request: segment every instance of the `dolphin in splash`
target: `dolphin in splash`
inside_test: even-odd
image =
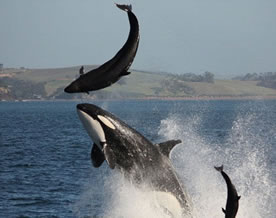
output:
[[[241,196],[238,196],[235,186],[232,183],[229,177],[223,170],[223,165],[219,167],[214,167],[215,169],[221,173],[225,181],[226,181],[228,193],[227,196],[226,209],[222,208],[223,213],[224,211],[225,217],[226,218],[235,218],[238,210],[239,204],[239,200]]]

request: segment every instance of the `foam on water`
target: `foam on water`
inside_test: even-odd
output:
[[[276,212],[273,206],[276,200],[275,193],[275,183],[271,169],[268,168],[268,155],[271,150],[270,137],[275,137],[275,133],[269,132],[265,132],[256,127],[259,121],[258,115],[249,112],[246,114],[238,114],[232,126],[231,130],[223,144],[212,144],[201,136],[199,130],[202,119],[201,115],[185,117],[174,114],[161,121],[159,132],[159,137],[166,140],[173,139],[181,139],[182,143],[173,150],[171,157],[174,166],[181,180],[185,186],[191,198],[193,205],[193,216],[200,218],[220,218],[224,216],[220,207],[225,207],[227,195],[227,190],[225,182],[220,173],[215,170],[214,166],[224,165],[224,171],[228,174],[241,197],[237,218],[259,218],[263,217],[272,218]],[[121,174],[113,172],[110,176],[103,175],[104,187],[104,198],[101,206],[103,210],[102,217],[140,217],[161,218],[172,217],[172,214],[168,213],[160,206],[160,202],[154,193],[146,186],[140,189],[131,184],[123,178]],[[86,190],[86,193],[93,194]]]
[[[106,200],[108,206],[105,209],[104,217],[116,217],[131,217],[135,218],[146,217],[153,217],[168,218],[173,217],[180,218],[182,214],[177,211],[178,202],[174,202],[177,200],[166,196],[159,196],[163,193],[153,192],[146,184],[142,187],[138,188],[124,179],[121,175],[116,174],[109,177],[113,178],[106,183],[108,190],[111,194]],[[169,208],[169,211],[165,209],[164,205]]]

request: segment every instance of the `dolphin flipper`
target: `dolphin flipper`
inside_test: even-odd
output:
[[[99,149],[97,145],[94,142],[91,152],[91,158],[93,166],[97,168],[101,166],[105,159],[103,152]]]
[[[103,152],[106,160],[110,168],[113,169],[115,168],[116,159],[112,150],[107,144],[104,144],[103,147]]]
[[[158,144],[160,150],[165,156],[169,157],[169,155],[174,146],[182,142],[181,140],[168,140],[170,141],[163,142]]]
[[[222,211],[225,215],[226,214],[226,210],[223,208],[222,207]]]
[[[121,76],[126,76],[130,74],[131,74],[131,72],[125,71],[124,70],[121,74]]]

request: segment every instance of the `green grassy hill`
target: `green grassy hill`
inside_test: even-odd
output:
[[[122,77],[119,82],[107,88],[100,91],[91,92],[89,96],[91,98],[134,98],[157,97],[198,97],[202,96],[217,97],[234,97],[255,96],[266,97],[271,96],[276,97],[276,89],[262,87],[257,85],[257,82],[253,81],[225,80],[216,80],[212,83],[202,82],[187,82],[179,79],[173,75],[167,74],[144,72],[132,70],[130,76]],[[63,99],[77,98],[81,97],[80,94],[68,94],[63,92],[63,89],[72,81],[79,76],[78,73],[80,66],[66,68],[50,69],[5,69],[0,75],[0,98],[4,99],[5,94],[9,93],[10,98],[16,98],[16,94],[12,94],[12,88],[15,88],[15,85],[5,84],[3,78],[7,77],[12,78],[16,81],[14,84],[21,84],[24,80],[24,88],[26,82],[31,84],[35,87],[32,90],[42,89],[40,88],[44,86],[44,90],[40,90],[39,95],[42,99],[53,98],[65,98]],[[86,72],[96,67],[94,66],[85,66]],[[36,96],[35,91],[31,91],[33,92],[32,96]],[[39,86],[34,85],[39,84]]]

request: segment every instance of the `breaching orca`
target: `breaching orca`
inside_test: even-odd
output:
[[[64,89],[65,92],[70,93],[75,93],[84,92],[88,93],[91,91],[102,89],[111,85],[120,79],[120,77],[131,74],[128,70],[132,63],[136,54],[138,48],[139,40],[139,26],[138,21],[135,15],[132,11],[131,5],[120,5],[116,4],[117,7],[127,12],[129,20],[130,26],[130,30],[128,38],[126,42],[116,55],[110,60],[105,63],[99,67],[79,76],[79,78],[74,81]],[[80,72],[83,72],[83,69],[80,69]]]
[[[172,140],[158,144],[153,144],[141,134],[110,113],[92,104],[77,104],[77,112],[83,125],[94,143],[91,152],[92,165],[99,168],[105,159],[111,169],[117,169],[122,172],[125,177],[131,180],[131,182],[138,185],[141,184],[148,184],[155,193],[158,196],[162,198],[161,202],[164,202],[164,197],[170,201],[173,209],[166,208],[173,214],[179,214],[191,217],[191,206],[190,201],[185,191],[181,185],[176,174],[169,158],[170,152],[175,145],[182,142],[179,140]],[[162,207],[169,207],[168,204]]]
[[[220,167],[215,167],[215,169],[221,173],[223,177],[226,182],[227,186],[227,196],[226,209],[222,208],[222,210],[225,214],[225,218],[235,218],[238,210],[239,204],[239,200],[241,196],[238,196],[235,186],[232,183],[229,177],[223,170],[223,165]]]

